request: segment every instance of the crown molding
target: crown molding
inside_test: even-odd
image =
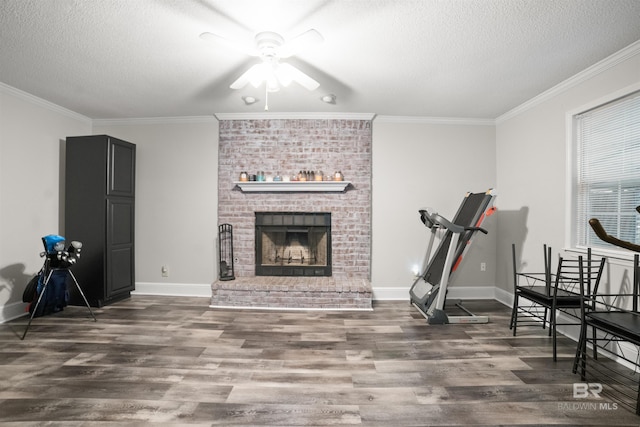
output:
[[[42,107],[50,111],[61,114],[70,118],[91,124],[92,119],[88,117],[75,112],[43,99],[18,89],[1,82],[0,83],[0,92],[6,93],[29,103],[35,105]]]
[[[520,114],[560,94],[577,85],[586,81],[623,62],[639,54],[640,54],[640,40],[639,40],[604,59],[555,86],[502,115],[495,119],[497,125]]]
[[[495,126],[495,119],[458,118],[436,117],[404,116],[398,116],[380,115],[375,118],[375,123],[391,123],[414,124],[434,124],[457,125],[489,126]]]
[[[373,120],[376,115],[373,113],[317,113],[313,112],[301,113],[287,112],[278,113],[263,112],[259,113],[215,113],[214,115],[219,121],[228,120],[277,120],[298,119],[321,120]]]
[[[93,119],[93,126],[125,126],[148,125],[177,124],[208,123],[216,123],[217,121],[214,116],[187,116],[183,117],[163,117],[141,118],[117,119]]]

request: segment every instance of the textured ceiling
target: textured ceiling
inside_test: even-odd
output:
[[[200,116],[222,113],[263,112],[265,97],[264,88],[229,89],[229,85],[257,60],[226,46],[203,42],[198,36],[203,32],[211,32],[239,42],[251,43],[258,31],[275,31],[290,39],[312,27],[324,35],[325,42],[293,57],[289,62],[321,82],[317,90],[310,92],[295,84],[269,96],[270,112],[372,113],[381,115],[494,119],[570,77],[640,39],[640,0],[289,0],[1,0],[0,5],[0,82],[95,119]],[[331,93],[337,96],[336,104],[321,103],[320,96]],[[250,95],[261,101],[247,107],[240,97]]]

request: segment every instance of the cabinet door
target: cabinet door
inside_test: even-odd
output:
[[[129,198],[108,198],[107,203],[107,219],[108,223],[107,232],[106,263],[108,267],[107,272],[106,295],[107,299],[117,297],[119,293],[129,292],[135,289],[134,259],[134,200]]]
[[[109,145],[108,196],[119,196],[134,197],[135,189],[135,145],[114,138],[110,138]]]

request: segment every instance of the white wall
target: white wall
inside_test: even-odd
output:
[[[372,232],[372,283],[375,299],[408,299],[408,290],[414,280],[413,269],[422,265],[430,233],[419,219],[418,209],[430,206],[446,218],[453,218],[467,192],[483,192],[496,186],[495,163],[495,134],[493,122],[444,122],[395,117],[377,117],[373,125]],[[493,287],[495,282],[495,222],[492,215],[483,224],[490,234],[477,234],[460,268],[452,278],[451,292],[455,293],[456,287]],[[471,297],[483,297],[466,288],[463,295]],[[480,271],[480,262],[488,264],[485,272]],[[499,190],[496,205],[500,203]]]
[[[67,135],[91,133],[91,123],[89,119],[4,85],[0,84],[0,243],[0,322],[23,314],[25,306],[22,302],[22,293],[28,280],[39,271],[43,261],[38,255],[43,249],[41,237],[50,234],[59,234],[61,230],[59,221],[61,204],[60,177],[63,170],[62,142]]]
[[[522,106],[518,111],[498,119],[496,129],[497,159],[497,180],[500,191],[500,209],[498,213],[498,269],[496,279],[497,287],[512,293],[512,277],[511,244],[516,243],[521,254],[524,271],[540,270],[543,264],[543,243],[552,246],[554,256],[565,247],[567,195],[565,189],[567,168],[566,145],[566,113],[640,81],[640,41],[629,47],[533,100],[529,105]],[[613,261],[606,277],[613,287],[620,281],[621,269],[628,268],[629,262]]]
[[[115,121],[96,121],[93,130],[93,134],[107,134],[136,144],[136,210],[135,214],[136,256],[136,291],[146,293],[211,296],[210,284],[217,278],[217,200],[218,122],[214,117],[204,118]],[[167,266],[169,271],[168,277],[162,277],[161,266]]]

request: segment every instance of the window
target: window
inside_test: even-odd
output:
[[[575,165],[573,189],[574,217],[574,244],[578,247],[598,247],[616,249],[599,239],[588,224],[589,218],[598,218],[609,235],[640,245],[640,215],[635,208],[640,205],[640,90],[623,97],[606,103],[573,116],[574,141],[575,145]]]

